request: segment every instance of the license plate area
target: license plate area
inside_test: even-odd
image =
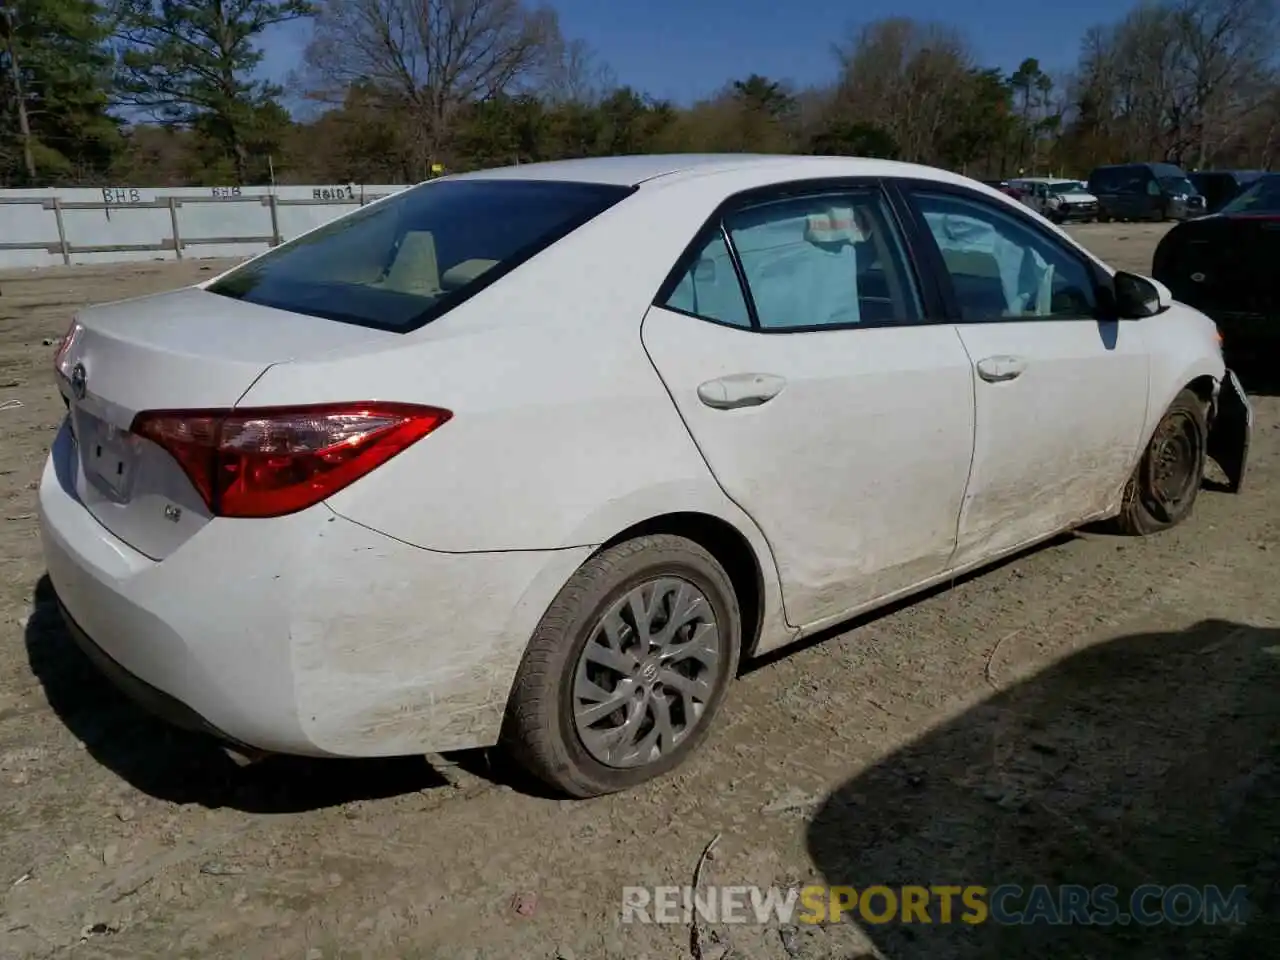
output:
[[[74,412],[73,417],[82,466],[86,479],[107,496],[119,502],[127,501],[130,496],[137,463],[137,437],[79,408]]]

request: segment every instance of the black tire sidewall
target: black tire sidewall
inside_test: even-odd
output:
[[[1144,450],[1134,478],[1133,507],[1141,514],[1141,526],[1151,532],[1167,529],[1179,524],[1189,516],[1197,499],[1207,460],[1207,423],[1203,401],[1190,390],[1183,390],[1166,409],[1152,434],[1152,438]],[[1188,415],[1197,428],[1198,433],[1196,473],[1197,480],[1177,512],[1167,519],[1156,515],[1148,507],[1148,497],[1152,496],[1150,491],[1136,488],[1145,482],[1153,449],[1154,439],[1159,433],[1166,420],[1175,415]]]
[[[556,786],[578,796],[597,795],[625,789],[664,775],[684,761],[707,737],[736,673],[741,644],[741,620],[738,603],[728,576],[710,554],[693,542],[670,536],[655,536],[644,549],[626,555],[630,543],[619,544],[623,556],[612,566],[608,549],[587,562],[564,589],[568,592],[589,564],[603,562],[612,567],[605,579],[590,578],[593,585],[576,599],[559,638],[539,629],[534,642],[555,644],[554,667],[538,700],[542,708],[544,729],[552,735],[547,746],[552,754],[549,771],[532,770],[545,779],[549,772]],[[687,580],[703,592],[714,612],[723,649],[712,695],[696,728],[677,748],[654,763],[629,768],[612,768],[597,761],[580,741],[573,716],[573,693],[578,661],[600,618],[617,600],[643,582],[665,576]]]

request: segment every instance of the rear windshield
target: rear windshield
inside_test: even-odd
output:
[[[210,292],[240,300],[352,324],[400,332],[410,331],[437,317],[631,193],[632,187],[552,181],[466,179],[429,182],[405,191],[294,240],[228,274],[208,288]]]
[[[1280,214],[1280,175],[1269,175],[1255,181],[1250,187],[1223,206],[1220,212],[1224,214]]]

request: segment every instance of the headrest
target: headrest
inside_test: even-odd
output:
[[[805,234],[805,240],[811,243],[820,244],[858,243],[866,240],[867,236],[861,225],[857,210],[850,206],[833,207],[822,213],[810,214],[807,219]]]

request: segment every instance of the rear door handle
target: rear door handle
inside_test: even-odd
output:
[[[1027,363],[1020,357],[1004,355],[985,358],[977,362],[976,366],[978,374],[986,382],[1001,382],[1014,379],[1024,372]]]
[[[787,384],[784,378],[772,374],[742,373],[715,379],[702,383],[697,390],[699,398],[706,406],[722,410],[761,405],[776,397]]]

